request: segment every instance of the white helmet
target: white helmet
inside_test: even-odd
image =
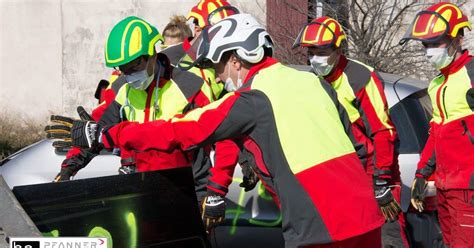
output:
[[[192,66],[211,62],[216,63],[220,62],[222,56],[225,52],[235,50],[235,55],[244,61],[252,64],[260,62],[264,57],[266,48],[271,54],[273,51],[273,43],[269,34],[250,14],[236,14],[223,19],[211,27],[203,30],[199,38],[187,52],[191,57],[195,61]]]

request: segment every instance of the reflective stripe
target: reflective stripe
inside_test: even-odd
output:
[[[275,118],[279,138],[284,153],[291,170],[295,174],[334,158],[355,152],[353,146],[346,134],[336,108],[332,100],[322,86],[318,78],[311,73],[299,72],[278,63],[256,74],[251,88],[263,91],[270,100]],[[290,78],[294,79],[295,87],[287,87],[285,91],[281,91],[281,86],[277,87],[273,84],[275,78]],[[323,121],[299,117],[304,116],[311,112],[318,113],[311,116],[323,116],[330,117]],[[286,126],[294,122],[285,120],[301,120],[301,124],[306,127],[295,130]],[[314,97],[301,99],[298,92],[306,92],[314,94]],[[295,101],[291,104],[287,104],[279,99],[292,99]],[[308,135],[319,138],[308,140]],[[302,140],[305,141],[304,145],[300,145]],[[296,109],[290,106],[300,106]],[[327,132],[327,130],[332,130],[332,132]],[[280,94],[286,94],[281,97]],[[326,142],[319,142],[322,140]]]
[[[394,128],[393,126],[388,123],[390,122],[384,99],[382,98],[383,92],[379,91],[384,89],[379,89],[374,81],[374,77],[371,77],[370,81],[368,83],[365,87],[365,90],[370,102],[374,109],[376,114],[382,125],[388,129],[392,130]],[[390,132],[392,135],[392,131]]]

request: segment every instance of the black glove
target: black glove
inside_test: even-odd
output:
[[[71,137],[73,145],[79,147],[86,148],[90,148],[93,150],[99,146],[99,136],[102,129],[100,125],[93,121],[89,121],[75,120],[71,128]]]
[[[202,217],[207,234],[216,226],[223,222],[225,215],[226,203],[225,205],[224,197],[213,192],[208,192],[206,196],[203,198],[201,208]]]
[[[73,119],[61,116],[56,116],[52,115],[50,119],[54,122],[62,122],[61,125],[46,126],[45,131],[48,133],[47,136],[48,139],[59,139],[59,143],[58,141],[53,142],[53,146],[57,148],[66,146],[66,145],[79,147],[84,148],[91,148],[91,150],[100,150],[99,147],[98,137],[102,128],[95,122],[93,121],[73,120]]]
[[[249,165],[247,161],[239,163],[241,165],[243,177],[243,182],[238,185],[243,188],[244,188],[245,192],[247,192],[255,188],[256,184],[258,183],[259,179],[256,174],[252,167]]]
[[[58,148],[71,148],[73,145],[71,134],[74,121],[72,118],[61,116],[56,115],[52,115],[51,118],[53,125],[49,125],[44,128],[47,134],[47,138],[57,140],[53,142],[53,147]],[[82,121],[91,121],[92,119],[90,115],[86,112],[82,106],[80,106],[76,109]]]
[[[137,172],[136,165],[123,165],[118,169],[119,175],[121,175],[132,174]]]
[[[424,211],[424,203],[423,203],[426,193],[426,191],[427,183],[425,178],[422,178],[416,177],[413,182],[411,189],[411,203],[414,208],[420,212]]]
[[[382,179],[375,179],[374,182],[375,183],[374,188],[375,192],[375,196],[383,215],[388,222],[393,222],[397,220],[399,215],[402,211],[399,204],[395,199],[392,193],[387,181]]]
[[[67,167],[61,167],[61,169],[59,173],[57,175],[54,180],[54,182],[67,181],[71,180],[71,177],[75,176],[76,174],[82,167],[79,168],[79,166],[69,166]]]

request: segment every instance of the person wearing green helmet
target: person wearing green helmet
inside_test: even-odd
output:
[[[131,16],[122,20],[114,26],[108,37],[105,46],[105,62],[107,67],[115,68],[121,72],[116,81],[125,82],[117,92],[114,100],[106,109],[98,122],[107,125],[113,125],[123,121],[133,121],[144,123],[155,120],[166,120],[178,114],[182,114],[194,107],[193,99],[197,97],[201,85],[193,79],[193,74],[186,71],[172,70],[168,57],[161,53],[157,53],[155,49],[156,43],[163,42],[163,38],[157,29],[141,18]],[[138,172],[190,166],[197,155],[195,151],[189,152],[184,152],[178,149],[164,152],[158,151],[153,151],[142,153],[133,153],[122,149],[120,153],[122,166],[118,173],[126,174],[138,171]],[[99,151],[83,149],[74,160],[74,165],[77,170],[86,166]],[[70,135],[72,130],[65,128],[61,129],[56,125],[47,127],[50,139],[57,139],[63,135]],[[52,120],[61,120],[65,126],[71,126],[72,120],[55,116]]]

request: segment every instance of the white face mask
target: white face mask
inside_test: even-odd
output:
[[[234,83],[231,77],[230,76],[230,69],[231,67],[232,66],[228,65],[228,76],[226,80],[225,79],[225,83],[224,87],[227,92],[231,92],[235,91],[242,86],[242,81],[240,77],[240,71],[238,72],[237,87]]]
[[[145,69],[141,71],[135,72],[129,75],[125,75],[126,80],[130,86],[136,89],[143,90],[147,89],[149,85],[150,85],[154,78],[154,72],[152,75],[148,75],[147,68],[148,70],[148,61]]]
[[[427,48],[426,51],[426,55],[425,55],[434,68],[439,69],[437,70],[444,68],[449,65],[453,61],[454,57],[454,55],[450,56],[448,53],[448,47],[444,48]]]
[[[334,65],[330,65],[328,64],[328,60],[330,56],[319,56],[315,55],[310,58],[310,62],[314,72],[319,76],[325,76],[329,74],[332,70]]]

